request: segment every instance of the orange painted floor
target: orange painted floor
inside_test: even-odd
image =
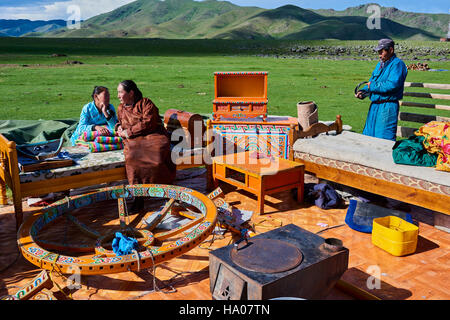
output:
[[[424,222],[419,221],[419,236],[417,251],[409,256],[395,257],[371,244],[371,235],[352,230],[344,223],[346,208],[325,210],[309,204],[299,204],[294,200],[290,192],[283,192],[266,197],[265,214],[253,219],[257,233],[262,233],[284,225],[292,223],[311,232],[316,233],[328,227],[335,227],[320,233],[323,238],[339,238],[349,250],[349,266],[341,279],[383,300],[450,300],[450,234],[440,230]],[[81,288],[67,288],[67,278],[52,272],[53,279],[61,290],[56,285],[51,289],[57,299],[66,299],[70,296],[76,300],[212,300],[209,285],[208,252],[229,244],[237,239],[229,231],[222,235],[211,236],[198,247],[181,256],[155,267],[156,278],[152,276],[152,269],[114,274],[87,276],[81,276]],[[41,271],[38,268],[19,255],[16,243],[15,223],[12,206],[6,206],[0,209],[0,296],[14,293]],[[221,183],[228,203],[242,210],[256,210],[256,197]],[[115,224],[116,203],[93,205],[81,213],[76,213],[81,222],[83,215],[95,215],[96,221],[109,220],[111,224]],[[204,175],[189,179],[177,180],[179,184],[204,192]],[[336,288],[327,296],[329,300],[347,300],[356,298]],[[68,227],[63,223],[50,233],[57,238],[59,233],[63,236]],[[29,208],[24,201],[25,218],[39,208]],[[146,203],[146,208],[150,211],[151,204]],[[131,216],[131,221],[142,218]],[[154,280],[157,288],[153,288]]]

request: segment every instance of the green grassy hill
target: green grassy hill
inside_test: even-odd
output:
[[[254,7],[241,7],[225,1],[208,0],[204,1],[184,0],[138,0],[107,13],[96,16],[81,23],[81,28],[72,30],[62,28],[45,34],[46,37],[117,37],[140,38],[193,39],[274,39],[311,40],[330,39],[351,40],[378,39],[382,37],[390,37],[394,39],[436,40],[439,38],[434,27],[429,30],[423,30],[420,18],[408,19],[412,13],[404,13],[405,18],[396,11],[396,20],[391,20],[386,17],[382,19],[382,30],[369,30],[366,26],[367,17],[364,17],[364,6],[360,6],[358,10],[339,11],[321,10],[314,11],[305,9],[292,5],[287,5],[270,10]],[[449,15],[426,15],[413,13],[414,17],[423,17],[436,19],[435,27],[440,26]],[[26,36],[43,36],[40,34],[29,34]],[[402,24],[403,20],[408,21],[410,25]],[[418,23],[411,23],[412,19]]]
[[[432,34],[439,37],[445,37],[449,30],[450,14],[432,14],[408,12],[403,11],[393,7],[381,7],[381,18],[387,19],[413,28],[419,28]],[[329,17],[356,16],[368,17],[373,13],[367,13],[367,8],[376,3],[372,3],[348,8],[346,10],[338,11],[331,9],[327,9],[311,10],[318,14]],[[381,27],[384,28],[383,22]]]
[[[237,6],[225,1],[210,0],[199,2],[191,0],[168,0],[164,1],[154,0],[138,0],[107,13],[96,16],[83,22],[81,29],[75,30],[61,29],[47,34],[46,36],[67,37],[142,37],[178,39],[191,38],[213,38],[218,29],[222,30],[237,21],[241,21],[258,12],[264,10],[256,7],[245,8]]]
[[[304,28],[299,32],[285,36],[284,39],[303,39],[307,40],[328,39],[353,40],[375,40],[383,38],[418,40],[427,40],[436,38],[433,34],[416,28],[408,27],[393,21],[381,18],[382,29],[375,29],[371,30],[366,27],[366,18],[353,16],[345,16],[343,17],[333,17],[327,18]]]

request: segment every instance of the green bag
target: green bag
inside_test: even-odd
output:
[[[423,144],[425,137],[421,136],[417,136],[413,135],[415,136],[411,136],[407,139],[396,141],[393,147],[393,151],[392,152],[394,163],[399,164],[411,165],[415,166],[434,167],[436,163],[438,155],[429,153],[425,148]]]

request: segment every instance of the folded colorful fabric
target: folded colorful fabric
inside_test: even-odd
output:
[[[123,149],[123,143],[110,144],[104,143],[91,142],[87,141],[77,140],[76,143],[77,146],[81,146],[86,147],[88,148],[90,152],[100,152],[118,150]]]
[[[88,141],[93,141],[98,137],[104,136],[105,135],[101,135],[98,131],[91,131],[87,132],[83,132],[82,136],[81,134],[79,140]],[[109,128],[106,127],[108,126],[102,126],[109,130],[110,134],[106,136],[111,137],[116,137],[116,131],[114,130],[111,132]],[[119,136],[118,138],[120,138]]]
[[[97,131],[92,131],[90,132],[84,132],[76,142],[76,145],[79,146],[87,147],[90,152],[101,152],[108,151],[119,150],[124,148],[123,139],[117,136],[115,131],[111,132],[111,130],[109,135],[102,135]]]
[[[99,136],[97,136],[94,140],[94,142],[104,144],[122,144],[123,142],[123,138],[121,137],[100,136]]]
[[[415,135],[425,137],[423,144],[426,150],[430,153],[437,153],[438,155],[436,166],[436,170],[446,171],[450,172],[450,122],[438,121],[431,121],[418,129],[415,133]]]

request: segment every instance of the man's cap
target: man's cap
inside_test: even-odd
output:
[[[394,48],[394,41],[390,39],[380,39],[378,43],[377,47],[374,48],[375,51],[379,51],[383,49],[387,49],[391,47]]]

